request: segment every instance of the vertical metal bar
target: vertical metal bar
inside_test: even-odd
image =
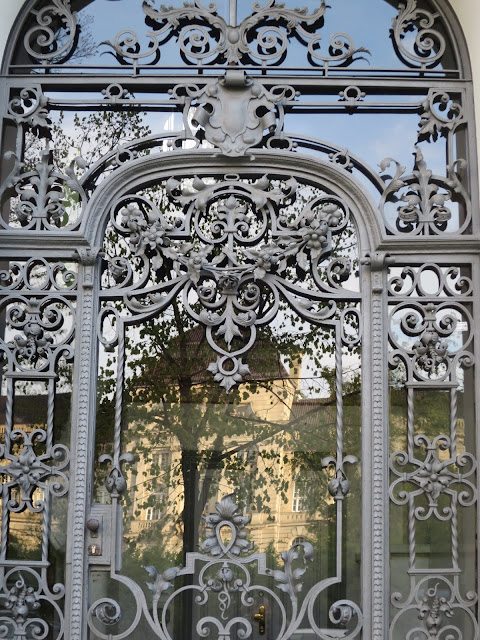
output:
[[[8,533],[9,517],[8,504],[8,488],[5,483],[1,485],[2,491],[2,512],[1,529],[0,552],[0,560],[2,561],[6,560],[7,547]]]
[[[14,384],[14,380],[10,377],[8,377],[6,387],[6,398],[5,421],[5,453],[10,453],[11,443],[11,433],[14,426],[14,416],[13,412],[14,404],[14,393],[15,389]]]
[[[372,548],[370,552],[363,546],[366,561],[370,560],[371,572],[368,576],[371,592],[370,611],[366,611],[367,624],[364,629],[365,636],[374,640],[384,640],[387,636],[389,613],[389,539],[388,516],[389,499],[388,494],[388,406],[386,400],[386,393],[388,386],[387,352],[388,320],[386,292],[386,255],[379,252],[371,256],[368,261],[371,273],[370,290],[364,301],[364,311],[370,309],[369,324],[364,320],[366,329],[368,326],[368,338],[365,342],[363,351],[365,367],[369,367],[369,377],[366,381],[366,395],[370,389],[371,430],[369,439],[365,438],[363,443],[364,461],[370,460],[372,467],[371,473],[366,475],[363,485],[365,501],[369,501],[364,518],[364,531],[370,533],[370,544]],[[370,515],[370,528],[365,518]],[[367,620],[371,611],[371,621]],[[370,482],[369,487],[364,483]],[[367,329],[363,335],[367,336]],[[363,469],[369,466],[364,464]],[[365,589],[367,585],[364,579]]]
[[[118,330],[118,346],[117,369],[117,373],[115,399],[114,434],[114,442],[113,467],[120,469],[121,435],[121,427],[123,408],[124,379],[125,363],[125,331],[123,323],[120,323]]]
[[[237,26],[237,0],[230,0],[229,13],[229,22],[230,26]]]
[[[49,453],[53,445],[53,441],[55,401],[55,387],[56,383],[54,378],[49,378],[48,383],[47,416],[47,433],[46,448],[46,452]]]
[[[51,508],[51,496],[48,487],[44,498],[43,524],[42,531],[42,561],[48,561],[48,552],[50,532],[51,516],[50,512]]]
[[[415,511],[414,498],[410,496],[408,504],[408,533],[409,555],[409,570],[415,569],[416,563],[416,537],[415,520],[415,516],[414,509]]]
[[[410,461],[414,459],[414,430],[415,426],[414,417],[414,389],[411,385],[407,389],[407,451],[408,457]]]
[[[450,455],[452,459],[456,459],[457,455],[457,388],[450,388],[450,438],[451,442],[450,449]]]
[[[342,350],[341,328],[338,324],[336,327],[335,340],[335,359],[336,377],[335,381],[336,401],[336,456],[337,460],[336,467],[337,472],[343,470],[343,448],[344,444],[343,421],[343,373]]]
[[[451,528],[451,539],[452,561],[452,565],[453,569],[459,569],[459,556],[458,519],[457,496],[453,494],[452,498],[451,509],[452,507]]]
[[[70,533],[66,550],[67,564],[66,582],[71,587],[66,591],[65,622],[66,636],[71,640],[83,640],[86,636],[86,593],[85,584],[87,563],[88,559],[85,552],[85,521],[93,474],[94,430],[96,403],[95,393],[97,380],[97,371],[91,365],[96,362],[97,342],[94,321],[98,297],[98,283],[95,277],[95,265],[98,249],[78,250],[81,266],[78,280],[83,284],[78,306],[78,327],[76,337],[76,360],[74,386],[78,391],[73,404],[72,422],[76,427],[72,434],[72,448],[71,491],[69,508],[68,525]]]
[[[342,551],[343,525],[342,521],[343,517],[343,499],[337,499],[336,504],[336,519],[337,517],[336,526],[336,576],[340,582],[341,581],[342,575]]]
[[[478,364],[480,360],[480,327],[478,321],[474,323],[473,329],[474,338],[473,347],[475,362],[472,381],[473,395],[472,402],[473,408],[472,415],[473,419],[470,428],[472,435],[472,449],[475,453],[477,464],[480,459],[480,437],[478,425],[480,425],[480,404],[479,371]],[[477,542],[480,531],[480,508],[477,500],[475,507],[476,513],[472,515],[474,522],[475,537],[472,541],[472,555],[476,554],[476,563],[472,563],[471,570],[474,575],[476,592],[478,593],[480,582],[480,546]],[[472,265],[472,279],[478,289],[478,284],[480,281],[480,258],[478,254]],[[478,319],[480,312],[480,298],[477,293],[474,299],[473,308],[473,317]],[[477,467],[476,478],[476,484],[477,492],[480,492],[480,474]],[[465,428],[465,437],[467,431]]]
[[[343,373],[342,350],[341,325],[337,324],[335,330],[335,382],[336,404],[336,467],[337,479],[343,471],[343,452],[344,444],[343,421]],[[336,504],[336,573],[339,580],[341,580],[342,572],[342,556],[343,520],[342,516],[343,512],[343,499],[337,499]]]

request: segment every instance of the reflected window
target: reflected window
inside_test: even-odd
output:
[[[292,512],[299,512],[307,510],[308,490],[308,482],[305,480],[296,480],[294,484],[293,492],[292,507]]]

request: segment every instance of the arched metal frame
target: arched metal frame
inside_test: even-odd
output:
[[[79,640],[86,637],[87,613],[84,584],[88,566],[85,550],[91,540],[86,529],[93,461],[96,371],[90,366],[98,347],[94,329],[98,312],[100,255],[105,224],[115,198],[143,183],[177,175],[193,175],[199,168],[213,174],[284,175],[288,169],[308,183],[321,184],[342,198],[354,214],[362,253],[364,394],[363,415],[362,473],[365,502],[363,512],[363,638],[396,640],[395,621],[408,609],[419,615],[418,633],[441,639],[450,615],[461,609],[471,618],[470,627],[477,634],[476,593],[461,595],[456,508],[476,508],[478,443],[473,435],[472,451],[457,453],[457,369],[473,367],[479,336],[472,319],[480,310],[474,293],[480,279],[477,162],[473,140],[473,101],[467,50],[453,10],[444,3],[395,2],[399,17],[393,28],[397,49],[408,25],[430,29],[430,22],[440,21],[455,62],[435,71],[441,47],[419,56],[398,54],[407,63],[402,73],[349,72],[354,49],[347,43],[342,52],[343,68],[319,56],[316,44],[309,48],[320,64],[308,73],[256,67],[251,49],[249,64],[238,64],[238,49],[230,37],[233,29],[225,23],[225,60],[215,66],[216,74],[198,74],[200,66],[173,83],[171,70],[149,75],[140,57],[132,56],[119,39],[111,47],[128,69],[124,76],[97,69],[87,79],[90,91],[104,94],[82,104],[96,108],[107,101],[113,108],[126,109],[133,101],[126,92],[142,88],[150,95],[145,104],[171,109],[172,102],[184,115],[184,130],[134,141],[99,161],[80,176],[74,164],[62,174],[50,167],[48,152],[30,173],[7,157],[8,175],[3,175],[0,256],[7,265],[17,261],[23,266],[2,277],[2,304],[60,298],[76,317],[76,334],[53,346],[43,344],[45,365],[39,377],[51,380],[57,358],[75,356],[72,447],[70,455],[51,446],[50,457],[62,464],[41,467],[41,480],[70,468],[68,561],[64,637]],[[401,105],[404,94],[420,95],[422,100],[409,108],[419,115],[419,140],[446,139],[447,165],[445,176],[432,174],[417,147],[412,172],[390,158],[380,168],[392,174],[387,179],[339,145],[284,131],[283,114],[307,109],[298,92],[316,95],[309,107],[317,112],[385,112]],[[58,59],[73,45],[74,19],[68,0],[54,0],[40,11],[35,1],[26,3],[11,34],[3,65],[3,150],[15,149],[20,163],[24,128],[41,129],[52,102],[61,109],[69,98],[45,98],[45,93],[63,90],[65,75],[52,73],[29,73],[32,67],[45,70],[49,58],[37,55],[24,68],[11,65],[34,6],[37,28],[50,11],[66,18],[67,42],[55,51]],[[414,507],[416,495],[429,497],[432,516],[452,522],[452,566],[436,576],[446,594],[439,596],[431,578],[415,566],[415,527],[424,515]],[[392,598],[397,611],[390,632],[388,505],[408,505],[411,593],[405,600]],[[42,571],[43,586],[28,593],[23,577],[9,590],[14,570],[4,554],[1,559],[4,601],[8,595],[17,634],[32,624],[39,599],[49,597],[55,608],[64,591],[48,585],[45,562]],[[414,397],[417,389],[450,389],[450,433],[438,433],[435,442],[414,435]],[[408,388],[407,449],[388,456],[388,367],[405,367]],[[245,100],[247,112],[262,106],[263,113],[251,126],[252,136],[233,135],[227,145],[219,136],[237,98]],[[77,224],[63,227],[49,205],[65,196],[65,188],[77,193],[84,210]],[[28,261],[32,255],[44,260],[51,279],[46,289],[29,284]],[[19,341],[15,347],[1,343],[18,378],[35,379],[32,367],[27,373],[18,357]],[[78,274],[58,288],[54,260],[78,264]],[[403,329],[411,343],[399,343],[391,320],[404,309],[411,314]],[[446,344],[461,322],[467,328],[461,348]],[[86,79],[73,68],[67,79],[70,91],[85,86]],[[17,208],[16,225],[10,225],[10,200],[18,197],[27,209]],[[213,150],[197,139],[189,113],[195,107],[194,119]],[[451,500],[450,512],[438,513],[438,495],[447,494]],[[435,292],[424,286],[424,274],[435,274],[439,284]],[[7,444],[0,452],[10,464],[8,478],[16,478]],[[30,307],[27,320],[41,325],[42,313]],[[26,613],[19,610],[20,597],[30,596]],[[384,211],[399,202],[393,222]],[[469,429],[479,422],[479,399]],[[48,382],[50,403],[54,400],[54,382]],[[30,479],[26,495],[41,484]],[[384,101],[384,94],[397,95],[397,102]],[[7,390],[7,426],[12,419]],[[169,91],[172,97],[156,99],[155,94]],[[27,339],[32,337],[22,324],[17,325]],[[173,142],[172,149],[163,153],[167,139]],[[210,117],[220,112],[220,126]],[[197,148],[181,149],[190,140]],[[443,474],[444,480],[437,488],[436,477]],[[328,92],[341,95],[334,103]],[[435,366],[442,374],[430,377]],[[474,381],[469,390],[478,395]],[[67,478],[59,493],[68,488]],[[423,448],[426,455],[414,457]]]

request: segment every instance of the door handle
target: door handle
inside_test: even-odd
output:
[[[254,616],[254,620],[259,623],[259,634],[264,636],[265,632],[265,605],[264,607],[263,605],[259,607],[259,611]]]

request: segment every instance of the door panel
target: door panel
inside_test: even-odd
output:
[[[356,233],[345,203],[319,186],[245,177],[176,179],[173,187],[151,187],[117,198],[105,236],[105,253],[110,263],[103,279],[97,413],[97,456],[110,467],[96,466],[94,512],[113,518],[110,552],[115,559],[109,573],[100,538],[91,541],[91,601],[89,624],[94,638],[154,632],[158,637],[185,638],[215,634],[219,637],[303,638],[317,632],[322,637],[344,637],[361,629],[361,492],[360,488],[361,380],[359,341]],[[201,202],[191,187],[203,193]],[[120,301],[123,286],[129,294]]]

